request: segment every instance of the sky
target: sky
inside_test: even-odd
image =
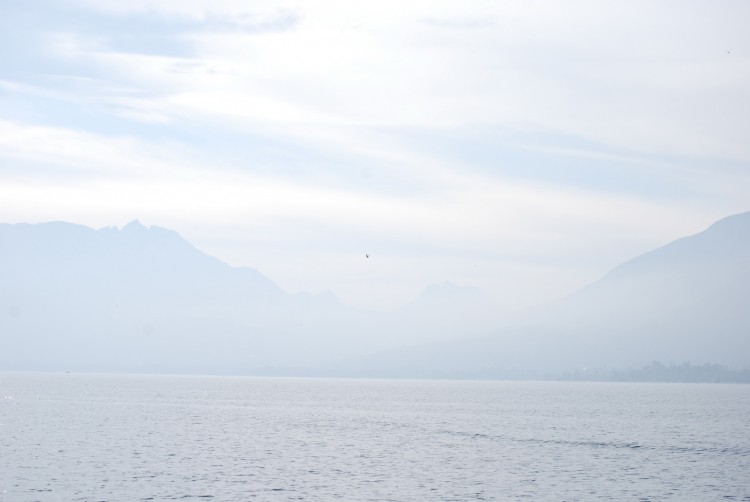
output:
[[[621,262],[682,236],[697,233],[719,218],[750,209],[750,3],[746,1],[421,1],[57,0],[0,0],[0,223],[69,221],[93,227],[122,226],[133,220],[174,229],[200,249],[233,265],[255,267],[288,291],[333,292],[345,303],[362,308],[389,308],[408,302],[431,284],[447,281],[482,289],[494,298],[498,311],[513,310],[564,295],[596,279]]]

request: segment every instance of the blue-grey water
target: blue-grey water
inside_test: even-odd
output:
[[[350,380],[52,374],[0,374],[0,501],[271,500],[348,500],[440,501],[490,500],[750,500],[750,385]]]

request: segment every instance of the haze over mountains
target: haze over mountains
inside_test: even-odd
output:
[[[750,212],[720,220],[699,234],[681,239],[624,263],[598,281],[558,301],[508,316],[488,335],[469,342],[435,344],[408,351],[398,351],[359,363],[367,373],[444,376],[538,377],[583,368],[626,368],[656,360],[668,362],[718,363],[733,368],[750,367]]]
[[[420,298],[396,311],[385,313],[361,311],[346,307],[332,294],[288,294],[255,269],[231,267],[197,250],[173,231],[134,222],[121,229],[107,228],[96,230],[68,223],[0,225],[0,370],[197,372],[253,374],[317,374],[375,376],[537,377],[544,374],[590,367],[624,367],[660,360],[668,362],[718,363],[742,369],[750,364],[750,212],[722,219],[703,232],[677,241],[625,263],[595,283],[555,302],[499,319],[494,317],[490,302],[480,291],[447,283],[429,287]]]
[[[422,298],[390,314],[360,311],[345,306],[332,294],[288,294],[255,269],[231,267],[195,249],[175,232],[157,227],[147,228],[135,221],[120,229],[110,227],[97,230],[68,223],[0,225],[0,368],[15,369],[218,372],[227,373],[300,372],[389,347],[451,337],[462,327],[472,326],[474,318],[490,316],[489,302],[478,291],[449,284],[430,287]]]

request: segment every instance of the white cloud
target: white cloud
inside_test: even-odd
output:
[[[192,164],[187,155],[180,156],[180,151],[185,148],[172,144],[159,144],[141,141],[132,136],[107,136],[58,127],[43,126],[0,120],[0,156],[10,160],[32,161],[48,167],[59,168],[61,174],[76,177],[81,176],[117,178],[127,177],[131,178],[151,174],[158,174],[162,176],[189,175]]]
[[[253,124],[302,125],[455,127],[481,124],[568,134],[619,147],[671,155],[697,155],[750,160],[750,149],[743,137],[750,124],[750,59],[743,27],[732,8],[710,8],[695,3],[680,8],[678,17],[671,8],[638,1],[622,5],[593,2],[537,2],[533,8],[525,2],[467,5],[454,2],[367,5],[326,2],[282,3],[282,10],[299,13],[301,22],[292,30],[257,35],[238,32],[183,34],[197,57],[183,60],[100,50],[87,55],[102,67],[135,86],[159,90],[163,115],[206,114],[235,120],[241,117]],[[135,12],[202,19],[211,15],[232,17],[243,11],[243,2],[96,2],[96,6],[122,15]],[[456,30],[445,24],[466,19],[493,21],[485,24],[462,23],[467,29]],[[270,4],[255,5],[261,18],[279,10]],[[735,56],[726,55],[726,45],[737,46]],[[425,19],[445,19],[445,23],[428,23]]]
[[[404,252],[387,260],[387,281],[370,275],[363,284],[377,284],[382,298],[445,278],[502,290],[510,279],[537,284],[546,273],[557,290],[666,240],[697,230],[725,212],[743,210],[750,193],[746,162],[750,161],[750,48],[744,24],[747,3],[608,2],[337,2],[145,1],[78,0],[70,3],[109,20],[142,18],[174,27],[169,36],[186,50],[178,56],[119,49],[107,30],[54,27],[43,38],[49,46],[40,59],[56,66],[47,73],[3,73],[4,101],[21,111],[0,121],[0,196],[3,218],[68,219],[97,226],[137,218],[176,228],[221,256],[268,271],[289,288],[326,289],[326,281],[366,299],[347,269],[316,277],[313,258],[330,266],[360,243]],[[438,140],[417,145],[403,131],[438,131],[448,137],[473,128],[520,133],[527,152],[601,161],[601,170],[629,171],[635,181],[669,183],[679,195],[653,195],[647,190],[601,190],[585,179],[564,185],[516,169],[512,178],[502,169],[481,171],[472,164],[470,151],[459,151],[453,160],[440,157]],[[316,176],[282,174],[282,161],[263,162],[247,153],[245,142],[277,141],[295,151],[297,172],[315,171]],[[316,250],[294,267],[285,265],[287,244]],[[371,183],[353,182],[341,172],[365,170],[373,174]],[[212,145],[227,134],[237,143],[232,153]],[[487,274],[478,277],[468,263],[479,260]],[[494,135],[480,141],[514,143],[506,136]],[[62,108],[54,118],[46,105],[51,101]],[[229,241],[250,243],[238,252]],[[250,244],[263,246],[264,252],[252,253]],[[498,166],[518,160],[501,158]]]

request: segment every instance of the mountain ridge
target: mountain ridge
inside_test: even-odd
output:
[[[445,282],[428,286],[413,302],[391,313],[366,312],[345,307],[332,292],[289,294],[254,268],[235,268],[199,250],[174,231],[133,221],[123,227],[92,228],[63,222],[0,226],[0,369],[136,369],[140,371],[228,372],[327,375],[449,377],[533,375],[588,367],[642,365],[658,359],[668,362],[718,363],[737,368],[750,363],[750,212],[721,219],[703,231],[674,241],[623,263],[595,282],[559,300],[496,321],[490,317],[480,319],[486,297],[477,290]],[[459,315],[472,311],[473,318]]]
[[[221,359],[244,372],[258,372],[266,368],[305,368],[328,361],[389,347],[410,339],[428,323],[424,312],[409,317],[411,325],[386,313],[360,311],[343,305],[331,291],[318,294],[284,292],[276,283],[252,267],[233,267],[199,250],[174,231],[155,226],[145,227],[136,219],[121,228],[113,227],[92,228],[64,222],[0,224],[0,335],[0,367],[26,369],[93,367],[92,360],[101,360],[94,369],[125,364],[106,346],[117,347],[129,363],[143,367],[142,360],[150,360],[154,372],[165,366],[191,369],[214,368]]]
[[[592,283],[560,299],[523,310],[507,317],[490,333],[467,340],[424,345],[400,351],[393,351],[357,362],[372,374],[398,374],[403,376],[531,378],[589,367],[627,368],[641,366],[655,360],[673,363],[716,363],[740,370],[750,366],[750,211],[723,218],[697,234],[681,238],[627,261]]]

